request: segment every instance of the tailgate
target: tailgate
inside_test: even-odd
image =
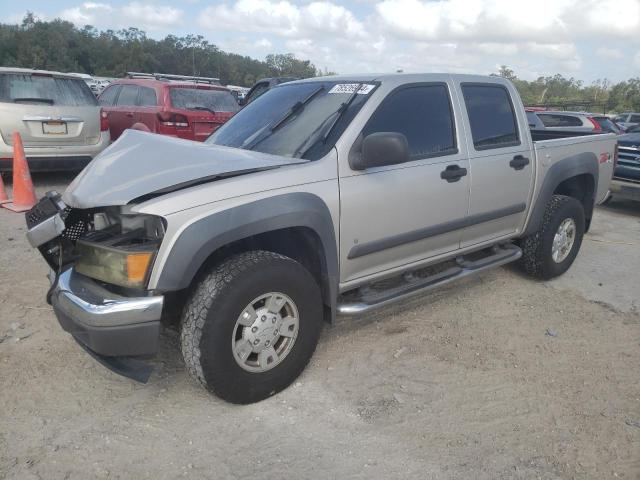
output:
[[[93,106],[75,107],[12,104],[2,102],[0,106],[0,133],[5,143],[12,146],[12,132],[19,132],[25,147],[67,146],[95,144],[100,140],[100,116],[99,107]]]

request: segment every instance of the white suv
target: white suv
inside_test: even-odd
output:
[[[81,169],[111,143],[107,118],[103,115],[95,97],[84,81],[76,76],[57,72],[12,68],[0,68],[0,171],[12,170],[13,144],[13,132],[20,133],[29,165],[32,170],[54,170]]]

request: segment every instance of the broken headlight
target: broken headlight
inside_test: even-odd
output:
[[[164,226],[158,217],[139,215],[119,218],[117,223],[110,225],[104,225],[103,229],[90,231],[77,240],[75,246],[75,255],[76,259],[74,267],[77,272],[97,280],[123,287],[140,289],[145,287],[148,281],[150,273],[164,230]],[[104,223],[106,217],[99,218],[100,213],[95,215],[93,224]]]

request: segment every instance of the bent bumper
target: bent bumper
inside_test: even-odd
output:
[[[62,328],[73,335],[78,341],[95,353],[105,356],[129,356],[150,355],[157,351],[160,323],[164,297],[160,296],[138,297],[126,297],[117,295],[107,290],[91,279],[77,273],[71,268],[60,274],[51,294],[51,304]]]

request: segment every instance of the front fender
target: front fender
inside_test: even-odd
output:
[[[321,240],[326,270],[323,281],[327,282],[323,289],[329,294],[325,300],[335,311],[339,277],[337,245],[331,214],[325,202],[319,197],[311,193],[295,192],[258,200],[239,206],[230,208],[200,219],[191,224],[180,233],[167,257],[155,286],[155,290],[163,292],[180,290],[189,286],[197,272],[207,259],[218,249],[233,242],[260,234],[291,227],[305,227],[314,231]]]

